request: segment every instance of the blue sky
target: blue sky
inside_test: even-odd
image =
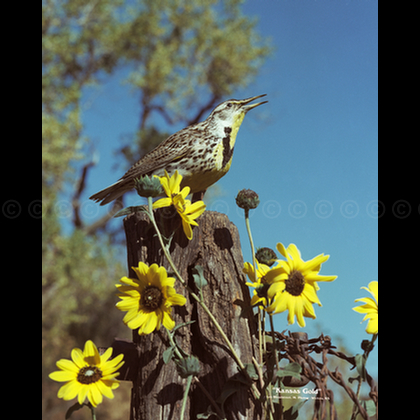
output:
[[[218,183],[218,191],[210,194],[208,209],[223,212],[239,227],[245,261],[251,258],[242,212],[236,207],[234,198],[241,188],[251,188],[260,195],[261,205],[251,213],[251,226],[256,246],[267,246],[275,249],[277,242],[297,244],[305,261],[321,253],[330,254],[330,259],[323,266],[320,274],[339,275],[333,283],[320,283],[319,297],[324,307],[316,307],[317,320],[307,320],[306,332],[315,337],[321,331],[334,337],[341,337],[352,353],[360,352],[360,341],[371,337],[365,333],[365,324],[360,324],[363,316],[352,311],[355,299],[369,294],[359,288],[378,278],[377,191],[377,0],[249,0],[244,2],[243,13],[258,18],[257,28],[261,35],[271,37],[274,53],[265,63],[252,85],[237,92],[233,97],[240,99],[266,93],[268,103],[251,111],[246,117],[239,131],[232,166],[229,173]],[[90,173],[85,198],[117,180],[123,172],[111,169],[116,162],[113,152],[121,145],[121,134],[135,132],[138,126],[139,100],[126,86],[121,85],[118,77],[113,77],[100,88],[87,90],[84,97],[84,134],[92,138],[98,163]],[[105,210],[86,203],[84,216],[96,218]],[[288,328],[285,313],[275,316],[275,327],[280,331]],[[374,374],[377,370],[377,349],[374,349],[368,367]],[[300,329],[295,324],[289,327],[293,332]],[[128,204],[135,204],[136,198],[132,195]],[[122,224],[121,218],[112,223]]]

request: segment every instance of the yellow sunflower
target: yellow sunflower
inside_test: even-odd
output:
[[[290,244],[286,249],[283,244],[279,243],[276,245],[278,250],[288,261],[278,260],[279,265],[271,269],[266,275],[268,283],[272,283],[267,294],[269,299],[273,299],[271,305],[265,309],[271,313],[279,313],[288,310],[288,320],[289,324],[294,324],[295,315],[299,326],[304,327],[305,325],[304,317],[315,319],[316,317],[312,304],[316,303],[320,306],[322,306],[317,296],[316,292],[319,288],[317,282],[324,281],[331,281],[335,280],[337,276],[322,276],[318,274],[321,268],[321,264],[329,259],[328,255],[321,254],[314,258],[306,262],[302,260],[300,252],[295,244]]]
[[[182,220],[182,224],[184,232],[188,239],[191,240],[193,235],[191,226],[198,226],[198,223],[194,220],[197,218],[204,212],[206,207],[203,201],[198,201],[192,204],[191,201],[186,199],[186,198],[190,192],[190,187],[185,187],[180,191],[180,185],[183,177],[176,170],[171,178],[165,170],[165,176],[159,178],[162,186],[167,196],[167,197],[157,200],[153,205],[153,209],[167,207],[173,205],[180,216]]]
[[[58,397],[67,400],[71,400],[77,396],[79,404],[82,405],[87,397],[90,403],[95,407],[102,402],[104,396],[111,399],[115,397],[111,391],[119,387],[119,381],[114,378],[120,374],[116,371],[124,364],[123,360],[123,355],[121,354],[110,360],[113,349],[109,347],[103,355],[99,355],[97,348],[93,342],[89,340],[85,343],[83,352],[77,348],[73,349],[71,353],[72,360],[62,359],[55,363],[60,370],[51,373],[49,377],[54,380],[60,382],[67,382],[58,390]]]
[[[243,272],[248,275],[248,278],[252,281],[245,284],[254,288],[253,292],[253,296],[251,300],[251,305],[253,306],[261,302],[261,304],[265,306],[267,305],[266,298],[267,291],[269,284],[266,277],[267,273],[270,271],[270,267],[267,265],[258,263],[258,261],[256,262],[257,274],[257,280],[255,283],[255,278],[254,265],[248,262],[245,262]]]
[[[354,307],[353,310],[357,312],[366,314],[362,321],[369,320],[366,328],[366,332],[370,334],[378,334],[378,281],[373,281],[369,283],[368,288],[362,287],[364,289],[370,292],[374,299],[369,297],[365,298],[356,299],[355,302],[364,302],[365,304],[360,306]]]
[[[149,268],[144,262],[139,262],[137,267],[132,267],[139,279],[133,279],[126,277],[120,278],[121,284],[115,285],[121,293],[117,295],[122,299],[115,306],[122,311],[128,311],[123,320],[131,329],[138,329],[138,334],[148,334],[155,330],[159,330],[162,325],[169,329],[174,329],[175,323],[171,316],[171,307],[175,305],[185,305],[186,299],[183,295],[177,294],[174,288],[175,279],[167,276],[167,272],[165,268],[153,263]]]

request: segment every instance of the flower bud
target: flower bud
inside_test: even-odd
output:
[[[135,188],[138,194],[143,197],[157,197],[163,194],[163,190],[159,178],[156,176],[150,177],[146,175],[139,178],[134,179]]]
[[[274,264],[277,259],[277,255],[276,254],[272,249],[265,247],[261,248],[259,248],[256,253],[255,256],[257,260],[260,264],[264,264],[270,267]]]
[[[249,189],[242,189],[238,194],[236,198],[236,204],[241,208],[246,209],[244,210],[254,209],[259,205],[260,201],[257,193]]]
[[[176,367],[179,375],[183,378],[187,378],[190,376],[195,376],[199,374],[200,372],[200,364],[198,359],[194,356],[188,356],[186,357],[176,361]]]

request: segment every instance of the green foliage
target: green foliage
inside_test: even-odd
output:
[[[289,363],[285,368],[281,368],[276,372],[276,376],[279,378],[286,377],[293,377],[300,380],[302,378],[301,377],[300,373],[302,369],[300,365],[298,363],[294,362],[293,363]]]
[[[87,404],[80,404],[77,402],[71,406],[67,411],[65,415],[65,419],[67,420],[71,417],[73,413],[79,410],[85,406],[85,405],[88,406]]]
[[[283,415],[284,420],[294,420],[298,418],[299,414],[299,410],[307,401],[308,400],[304,400],[294,405],[284,412],[284,417]]]
[[[134,180],[135,188],[139,196],[146,197],[157,197],[163,194],[163,189],[161,184],[159,178],[155,177],[150,177],[147,175],[141,177]]]
[[[108,308],[114,307],[116,301],[113,285],[118,278],[125,270],[117,260],[107,243],[94,241],[80,231],[75,231],[71,236],[53,236],[43,251],[43,319],[44,335],[43,346],[50,351],[53,344],[59,347],[71,340],[78,344],[92,338],[108,336],[110,328],[117,332],[119,328],[119,318],[110,319]],[[112,334],[107,340],[112,340]]]
[[[212,405],[209,405],[205,413],[202,413],[197,415],[197,419],[201,419],[200,420],[204,419],[208,419],[212,417],[212,416],[216,416],[219,420],[220,418],[215,411],[214,412],[211,406]]]
[[[176,365],[178,374],[183,378],[188,378],[189,376],[193,376],[198,375],[200,371],[200,367],[199,360],[194,356],[189,356],[176,361]]]
[[[207,281],[204,276],[203,271],[204,270],[202,266],[198,265],[197,265],[192,269],[192,273],[195,284],[200,291],[204,287],[208,284]]]
[[[116,301],[114,289],[114,284],[125,270],[122,264],[117,262],[115,252],[111,251],[110,245],[104,240],[95,242],[92,237],[87,237],[84,232],[77,230],[68,236],[53,232],[46,229],[43,239],[43,247],[42,262],[43,267],[42,290],[43,295],[42,312],[42,320],[43,382],[45,403],[52,407],[61,403],[55,396],[58,389],[55,383],[48,379],[47,375],[55,369],[55,361],[69,356],[71,347],[80,347],[88,339],[92,339],[101,345],[107,346],[111,344],[112,338],[116,336],[125,337],[127,334],[118,311],[112,311]]]
[[[258,374],[255,368],[254,364],[248,363],[250,364],[245,364],[246,370],[250,378],[255,381],[258,380]]]
[[[365,367],[367,359],[366,354],[356,354],[355,356],[356,364],[356,368],[359,375],[362,380],[366,380],[366,369]]]

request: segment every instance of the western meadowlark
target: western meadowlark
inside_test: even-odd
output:
[[[206,189],[216,182],[227,173],[230,168],[237,133],[246,113],[256,107],[267,102],[265,101],[254,104],[248,104],[256,99],[265,96],[265,94],[241,100],[230,99],[218,105],[205,121],[189,126],[173,134],[137,162],[115,183],[91,196],[90,199],[104,205],[116,199],[134,188],[134,179],[146,175],[164,176],[164,169],[171,175],[177,170],[183,177],[181,188],[188,185],[191,189],[191,193],[204,193]]]

